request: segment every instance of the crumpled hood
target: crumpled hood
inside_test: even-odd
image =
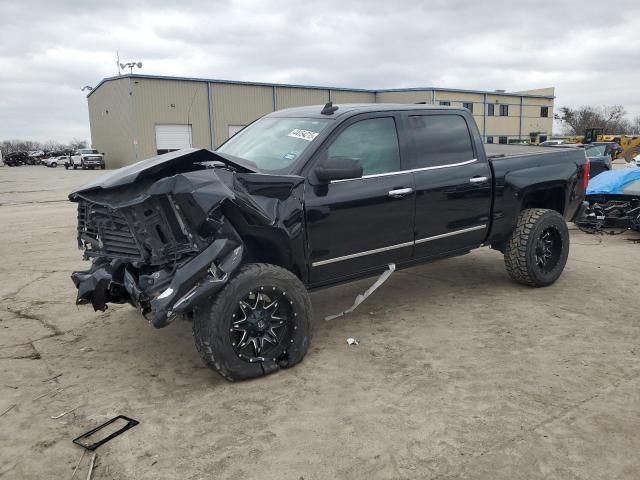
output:
[[[242,172],[256,172],[250,167],[239,163],[225,156],[207,149],[188,148],[149,158],[106,174],[83,186],[69,195],[70,201],[76,201],[79,194],[98,189],[110,189],[130,185],[143,180],[149,180],[153,181],[178,174],[207,169],[205,162],[223,162]]]

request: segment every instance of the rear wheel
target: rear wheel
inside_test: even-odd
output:
[[[230,381],[247,379],[262,376],[294,365],[302,360],[309,346],[312,324],[312,308],[306,288],[295,275],[284,269],[270,264],[248,264],[243,266],[211,302],[197,309],[194,316],[193,331],[196,347],[206,364]]]
[[[57,167],[57,163],[55,162],[53,162],[49,165],[53,168],[56,168]]]
[[[546,286],[555,282],[565,267],[568,256],[570,243],[568,228],[563,217],[556,211],[544,209],[526,209],[521,212],[518,218],[517,224],[507,243],[504,256],[506,269],[511,278],[519,283],[536,287]]]

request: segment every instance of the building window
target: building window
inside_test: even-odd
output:
[[[160,155],[175,151],[179,150],[177,149],[158,149],[157,151],[157,155]]]
[[[507,144],[508,142],[508,137],[506,136],[499,136],[499,143],[502,144]]]
[[[449,106],[451,105],[450,101],[441,101],[440,100],[439,105],[444,106]]]
[[[228,137],[230,138],[240,131],[246,126],[244,125],[228,125]]]
[[[494,116],[495,114],[495,108],[494,104],[489,104],[487,105],[488,109],[487,115],[490,116]]]
[[[473,103],[471,102],[464,102],[463,105],[463,107],[467,109],[472,113],[473,113]]]
[[[500,106],[500,116],[507,116],[509,115],[508,110],[508,105],[503,104],[501,105]]]
[[[541,112],[540,116],[546,118],[549,116],[549,107],[548,107],[544,106],[546,107],[541,107]]]
[[[486,143],[491,144],[495,143],[494,142],[494,140],[493,136],[488,136],[486,142]]]

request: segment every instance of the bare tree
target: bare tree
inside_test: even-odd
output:
[[[85,140],[79,140],[75,138],[74,139],[70,141],[68,145],[69,149],[74,150],[78,149],[87,148],[87,141]]]
[[[625,118],[626,112],[623,106],[619,105],[598,107],[590,106],[583,106],[576,109],[568,107],[561,107],[554,118],[560,121],[568,134],[575,135],[582,135],[587,128],[603,127],[605,134],[626,133],[631,127],[630,122]]]
[[[629,133],[633,135],[640,135],[640,115],[636,116],[631,120]]]

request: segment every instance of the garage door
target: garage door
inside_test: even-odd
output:
[[[185,148],[190,148],[192,145],[191,125],[185,125],[170,124],[166,125],[156,125],[155,129],[156,137],[156,143],[158,154],[164,153]]]

